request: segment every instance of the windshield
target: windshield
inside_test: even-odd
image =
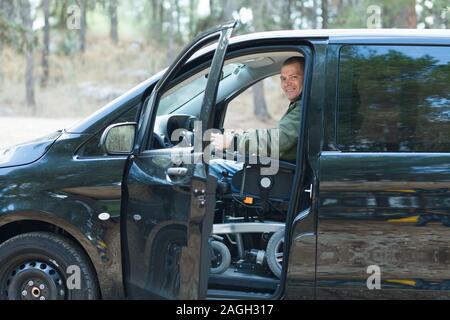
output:
[[[190,101],[199,95],[204,93],[208,78],[208,70],[206,70],[188,79],[187,79],[165,93],[161,99],[158,107],[157,116],[171,114]],[[231,63],[223,67],[223,75],[221,79],[222,80],[230,76],[235,69],[244,66],[236,63]]]

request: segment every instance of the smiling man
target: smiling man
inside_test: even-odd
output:
[[[300,125],[301,109],[301,100],[303,87],[305,63],[303,57],[291,57],[283,63],[280,73],[281,88],[290,102],[288,109],[278,123],[277,128],[271,129],[260,129],[252,130],[236,136],[237,144],[237,149],[243,154],[242,150],[248,151],[251,144],[256,145],[257,150],[260,155],[268,155],[273,158],[291,162],[295,162],[296,158],[297,144]],[[242,168],[242,164],[227,160],[218,159],[210,161],[210,167],[211,173],[219,177],[225,169],[231,176]],[[223,150],[230,149],[233,143],[234,136],[230,135],[211,134],[211,143],[216,150]],[[272,146],[279,146],[276,151]],[[273,154],[277,151],[280,154]]]

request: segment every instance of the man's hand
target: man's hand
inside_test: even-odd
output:
[[[223,150],[228,149],[231,145],[233,141],[233,135],[231,134],[226,134],[224,135],[216,133],[212,133],[211,136],[211,144],[214,148],[216,150]]]

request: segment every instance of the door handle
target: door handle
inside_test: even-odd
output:
[[[312,198],[313,186],[311,183],[310,188],[311,189],[305,189],[304,192],[309,193],[311,200]]]
[[[179,167],[173,168],[168,168],[166,172],[169,176],[173,176],[182,177],[186,175],[188,170],[186,169],[188,168]]]

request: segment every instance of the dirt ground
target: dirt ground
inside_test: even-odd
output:
[[[0,136],[0,148],[14,145],[41,137],[60,129],[67,128],[77,123],[81,119],[69,118],[60,118],[54,119],[46,118],[5,117],[0,117],[0,128],[2,129],[2,133]]]

